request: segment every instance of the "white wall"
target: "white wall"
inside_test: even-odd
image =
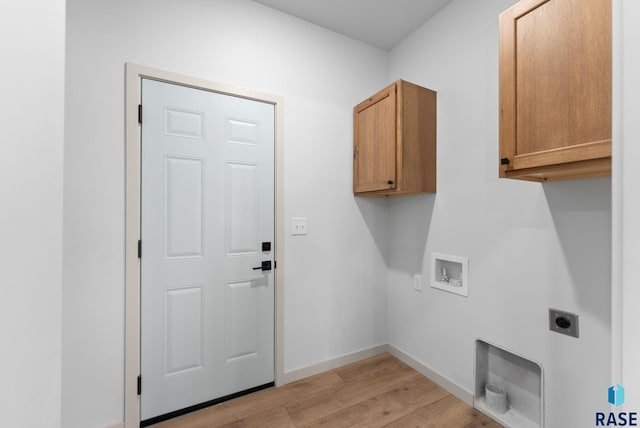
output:
[[[0,301],[0,365],[3,369],[0,403],[1,425],[9,427],[60,427],[62,260],[62,189],[64,114],[64,66],[65,0],[6,0],[0,2],[0,119],[2,155],[0,161],[0,282],[2,290]]]
[[[594,412],[608,410],[605,393],[610,383],[611,273],[611,179],[605,178],[542,184],[498,178],[498,15],[516,0],[456,0],[391,52],[390,79],[401,77],[438,91],[438,190],[436,196],[421,196],[390,202],[389,293],[389,342],[466,389],[473,392],[474,340],[480,337],[541,363],[544,368],[546,427],[593,426]],[[412,274],[431,276],[429,258],[432,251],[469,257],[469,298],[465,298],[430,288],[421,293],[413,291]],[[548,310],[551,306],[580,314],[580,339],[576,339],[548,331]]]
[[[246,0],[114,0],[68,0],[68,12],[65,172],[63,372],[63,424],[66,428],[103,426],[123,420],[124,304],[124,63],[132,62],[283,96],[285,105],[285,218],[307,215],[309,236],[285,238],[285,371],[293,370],[386,342],[386,271],[384,260],[388,216],[380,201],[355,201],[351,192],[352,106],[387,84],[386,53]]]
[[[621,150],[622,164],[622,319],[622,381],[627,391],[625,408],[629,411],[640,411],[640,328],[640,313],[638,309],[640,302],[640,289],[639,285],[640,269],[640,221],[640,195],[638,191],[638,183],[640,183],[640,172],[637,165],[640,158],[640,124],[638,120],[640,113],[640,59],[637,53],[637,47],[640,40],[640,28],[637,24],[640,17],[640,3],[632,0],[622,0],[622,7],[622,100],[622,112],[621,116],[622,126],[622,146]]]

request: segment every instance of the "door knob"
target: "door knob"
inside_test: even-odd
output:
[[[261,266],[255,267],[253,267],[253,271],[254,270],[271,271],[272,269],[271,265],[271,261],[263,261],[261,264]]]

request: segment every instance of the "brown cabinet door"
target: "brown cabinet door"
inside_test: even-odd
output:
[[[561,178],[563,174],[557,165],[610,158],[611,149],[611,0],[523,0],[501,15],[501,60],[500,67],[501,115],[501,158],[508,158],[510,162],[501,168],[501,176],[510,176],[509,172],[526,169],[555,166],[554,174]],[[597,170],[589,171],[593,164],[586,164],[579,175],[604,175],[600,163]],[[541,179],[554,178],[543,173],[538,175]]]
[[[396,86],[394,83],[357,106],[354,111],[354,192],[365,192],[395,188],[396,184],[397,140]]]

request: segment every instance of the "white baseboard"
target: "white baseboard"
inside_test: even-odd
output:
[[[344,355],[331,360],[326,361],[299,369],[294,370],[284,373],[284,384],[290,383],[299,380],[324,372],[349,364],[368,358],[388,352],[388,345],[384,344],[363,350]]]
[[[394,356],[446,390],[467,404],[473,407],[473,393],[465,389],[438,372],[401,350],[390,344],[386,344],[355,352],[338,357],[334,359],[284,373],[284,384],[290,383],[299,380],[324,372],[349,364],[387,352]]]
[[[389,343],[388,348],[389,353],[414,369],[452,394],[469,405],[473,407],[473,393],[463,388],[440,373],[417,360],[408,354],[399,349]]]
[[[124,428],[125,426],[124,422],[120,422],[118,423],[104,426],[103,428]]]

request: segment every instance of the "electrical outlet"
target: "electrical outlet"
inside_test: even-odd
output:
[[[550,308],[549,311],[549,329],[555,332],[579,338],[578,319],[578,314],[572,313]]]
[[[422,280],[422,275],[420,275],[416,274],[415,276],[414,274],[414,290],[419,291],[423,291]]]
[[[307,218],[305,217],[292,217],[291,220],[291,235],[307,235]]]

